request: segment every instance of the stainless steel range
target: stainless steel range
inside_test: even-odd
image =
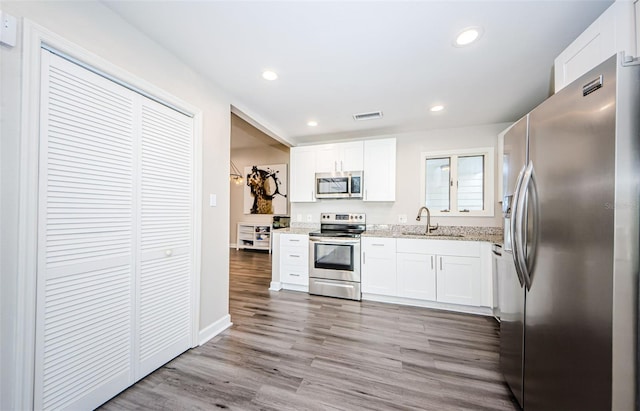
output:
[[[309,272],[309,293],[319,295],[356,300],[361,300],[360,252],[361,248],[360,236],[366,229],[366,218],[364,213],[321,213],[321,228],[320,232],[309,233],[309,257],[310,261]]]

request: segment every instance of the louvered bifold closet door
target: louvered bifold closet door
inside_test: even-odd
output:
[[[40,138],[37,303],[34,409],[90,409],[102,403],[128,386],[132,381],[134,254],[134,153],[133,96],[129,90],[55,55],[42,50],[41,134]]]
[[[141,178],[140,220],[141,224],[139,242],[140,258],[138,327],[139,331],[139,345],[137,349],[139,357],[138,379],[191,347],[191,282],[193,266],[193,200],[194,196],[193,177],[193,119],[148,99],[143,98],[141,108],[141,159],[139,171]]]

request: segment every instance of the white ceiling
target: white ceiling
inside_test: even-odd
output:
[[[235,107],[264,127],[268,132],[295,144],[323,138],[337,139],[424,129],[435,129],[514,121],[545,99],[552,89],[553,59],[613,2],[609,0],[519,1],[339,1],[123,1],[105,0],[105,4],[200,73],[228,92]],[[469,26],[482,26],[485,32],[479,41],[465,48],[452,47],[452,43],[458,31]],[[383,110],[383,119],[355,122],[351,114]],[[264,69],[277,71],[279,79],[270,83],[261,78]],[[445,104],[445,111],[435,114],[427,110],[435,103]],[[315,129],[306,125],[312,118],[320,124]]]

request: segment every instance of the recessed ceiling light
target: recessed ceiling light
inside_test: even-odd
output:
[[[277,73],[267,70],[262,73],[262,77],[267,80],[272,81],[277,79],[278,77]]]
[[[432,112],[439,112],[443,110],[444,108],[444,106],[442,105],[435,105],[430,108],[431,113]]]
[[[315,121],[311,120],[313,121],[309,121],[308,120],[307,125],[311,127],[316,127],[318,125],[317,121]]]
[[[459,33],[455,39],[454,46],[461,47],[466,46],[478,40],[482,33],[482,28],[478,27],[468,27]]]

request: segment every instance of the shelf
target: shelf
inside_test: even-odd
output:
[[[268,250],[271,254],[271,225],[262,223],[238,223],[237,230],[236,250],[244,249]]]

